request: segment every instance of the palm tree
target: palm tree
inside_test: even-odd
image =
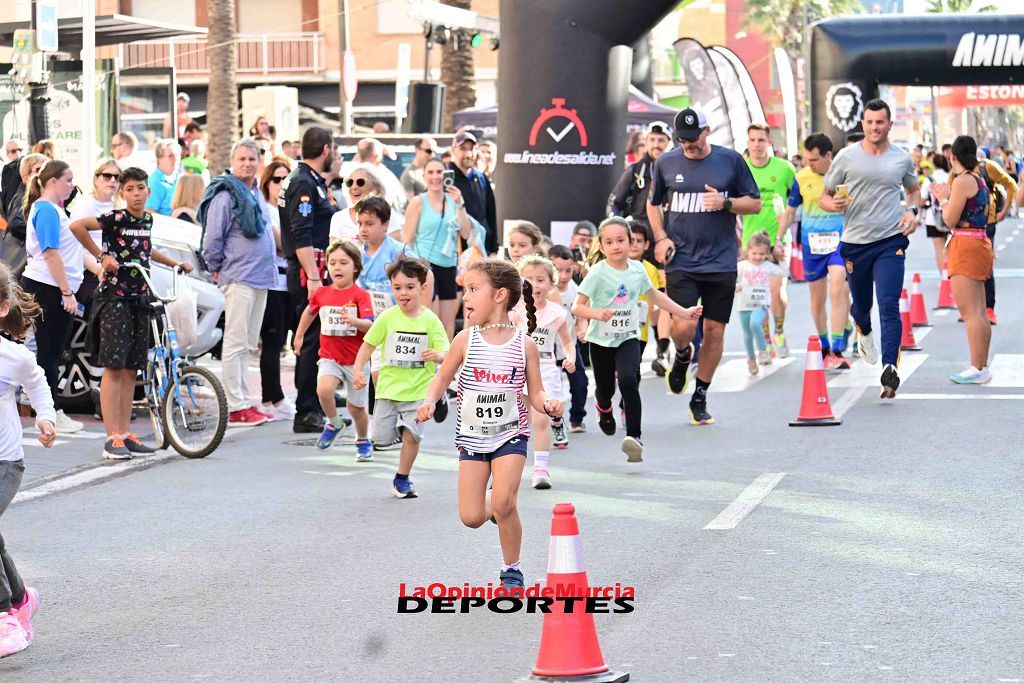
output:
[[[467,34],[462,33],[456,38],[454,30],[452,37],[442,48],[441,80],[446,86],[446,96],[442,124],[442,131],[451,130],[453,112],[476,105],[476,95],[474,83],[475,74],[472,51]],[[470,10],[471,0],[441,0],[443,4]]]
[[[230,150],[238,134],[238,109],[236,75],[237,67],[237,46],[235,38],[235,0],[209,0],[209,28],[207,45],[209,70],[209,81],[207,105],[208,150],[210,174],[218,174],[230,167]]]
[[[965,13],[969,12],[980,13],[984,13],[993,12],[997,10],[996,6],[990,4],[979,7],[971,8],[976,0],[929,0],[926,8],[926,12],[931,13]]]

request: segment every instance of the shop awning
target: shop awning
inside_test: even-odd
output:
[[[96,16],[95,23],[96,46],[103,46],[142,41],[160,40],[180,36],[202,36],[207,34],[207,29],[203,27],[158,22],[119,14]],[[61,52],[76,53],[82,49],[82,17],[66,17],[58,20],[58,44]],[[0,22],[0,46],[9,47],[13,45],[13,37],[16,30],[30,28],[30,22]]]

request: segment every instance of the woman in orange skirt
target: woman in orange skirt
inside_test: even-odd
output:
[[[986,233],[989,192],[978,172],[977,143],[971,136],[958,136],[952,145],[952,164],[955,176],[951,184],[933,184],[933,192],[938,199],[946,225],[953,226],[946,248],[948,271],[955,300],[961,316],[966,323],[971,364],[964,370],[951,376],[951,381],[960,384],[985,384],[993,379],[988,364],[991,335],[991,325],[986,315],[984,283],[992,274],[994,263],[993,247]]]

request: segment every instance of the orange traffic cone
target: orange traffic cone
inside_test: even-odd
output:
[[[806,360],[803,391],[801,406],[796,419],[790,422],[789,426],[833,426],[841,424],[841,420],[834,416],[830,404],[827,390],[825,369],[822,355],[820,338],[816,335],[810,335],[805,354]]]
[[[907,290],[903,288],[900,300],[899,307],[902,329],[902,334],[900,346],[900,350],[909,350],[914,351],[921,350],[914,337],[910,314],[910,307],[908,297]]]
[[[578,602],[571,613],[564,613],[564,603],[556,602],[544,616],[540,648],[536,664],[530,677],[516,681],[577,681],[591,683],[620,683],[629,680],[629,674],[610,671],[604,661],[597,636],[593,614],[585,613]],[[581,542],[574,506],[568,502],[554,505],[549,552],[547,587],[555,590],[557,595],[562,595],[558,587],[568,595],[585,595],[588,591],[588,583]]]
[[[792,255],[790,261],[790,274],[793,280],[802,282],[805,278],[805,275],[802,256],[802,249],[801,245],[797,244],[793,248]]]
[[[919,273],[914,273],[910,293],[910,316],[911,322],[914,327],[930,327],[927,316],[925,303],[921,283],[921,277]]]
[[[948,309],[956,309],[956,304],[952,292],[951,283],[948,277],[948,273],[946,269],[946,265],[944,262],[941,274],[939,293],[937,304],[933,310]]]

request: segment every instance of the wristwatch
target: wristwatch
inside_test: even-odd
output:
[[[730,198],[725,198],[723,204],[723,210],[727,211],[731,211],[733,206],[733,204]]]

